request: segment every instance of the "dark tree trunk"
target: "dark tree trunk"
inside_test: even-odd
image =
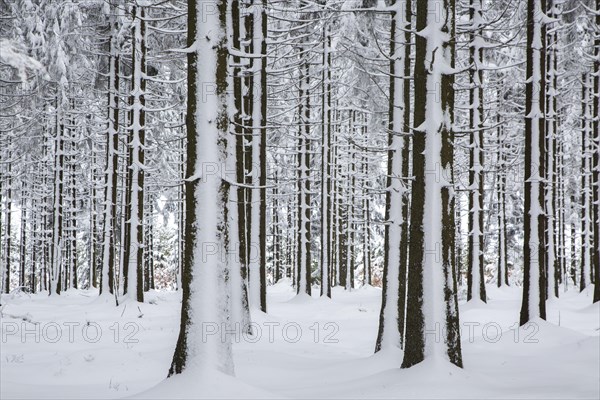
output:
[[[545,216],[543,211],[545,202],[545,191],[543,181],[545,174],[545,120],[543,116],[545,111],[545,28],[538,18],[538,10],[545,10],[545,0],[528,0],[527,15],[527,47],[525,131],[525,180],[524,245],[523,298],[520,316],[520,324],[523,325],[535,317],[546,319],[546,269],[545,248]],[[542,48],[537,48],[536,44],[541,44]]]

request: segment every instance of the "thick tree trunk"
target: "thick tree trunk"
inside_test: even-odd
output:
[[[453,0],[417,0],[416,31],[420,32],[427,28],[428,36],[416,35],[414,124],[416,128],[413,139],[413,175],[410,234],[410,248],[408,274],[405,352],[401,368],[408,368],[429,358],[442,358],[462,368],[462,362],[456,289],[456,272],[454,248],[455,223],[454,218],[453,165],[454,75],[447,75],[447,70],[454,67],[455,32],[454,28],[455,4]],[[444,336],[432,335],[431,332],[439,332]]]
[[[144,7],[134,6],[132,10],[132,36],[133,40],[132,51],[132,73],[130,97],[130,139],[128,145],[129,154],[128,167],[128,182],[127,191],[128,197],[126,217],[126,230],[125,251],[123,265],[128,267],[123,270],[124,283],[124,294],[128,294],[139,302],[144,302],[143,272],[144,260],[144,193],[145,129],[145,97],[146,81],[145,77],[146,69],[145,65],[146,57]]]
[[[186,227],[182,285],[183,295],[180,331],[169,375],[181,373],[191,362],[201,370],[216,369],[233,374],[233,364],[230,338],[226,335],[223,341],[221,334],[205,335],[206,324],[211,324],[216,330],[225,327],[229,312],[227,308],[231,290],[229,283],[227,262],[223,260],[223,255],[228,253],[230,240],[226,229],[227,221],[229,185],[224,178],[222,169],[227,165],[228,118],[227,35],[230,31],[227,15],[230,8],[226,0],[210,3],[213,8],[204,6],[193,0],[188,0],[188,47],[195,46],[195,50],[188,53],[188,105],[186,122],[187,130]],[[197,62],[202,56],[202,63]]]
[[[544,193],[543,177],[545,173],[545,31],[543,18],[546,0],[528,0],[527,15],[527,50],[526,86],[525,137],[525,182],[524,243],[523,297],[519,324],[523,325],[534,318],[546,319],[546,279]]]

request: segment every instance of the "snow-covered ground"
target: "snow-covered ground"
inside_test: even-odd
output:
[[[255,336],[238,335],[239,343],[234,344],[235,378],[216,373],[200,376],[191,368],[187,373],[165,380],[179,329],[179,294],[174,292],[150,292],[145,304],[125,303],[116,308],[113,303],[99,299],[94,291],[71,291],[60,296],[34,295],[7,295],[2,297],[1,398],[181,398],[234,398],[239,397],[274,398],[600,398],[600,304],[591,305],[592,292],[568,291],[558,300],[548,301],[548,319],[517,330],[521,289],[488,287],[489,303],[460,304],[464,369],[438,362],[426,362],[407,370],[399,369],[402,358],[401,351],[373,355],[381,293],[378,288],[366,287],[348,293],[334,287],[332,300],[295,296],[288,281],[269,287],[269,314],[253,314]],[[215,326],[206,326],[206,334],[230,334]]]

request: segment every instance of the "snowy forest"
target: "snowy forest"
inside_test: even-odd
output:
[[[0,314],[2,329],[0,369],[2,398],[527,398],[600,398],[600,0],[0,0]]]

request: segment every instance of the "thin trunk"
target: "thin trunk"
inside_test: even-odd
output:
[[[120,61],[118,53],[118,23],[116,17],[112,15],[110,45],[108,95],[108,128],[106,132],[106,160],[102,240],[102,267],[100,278],[99,291],[100,295],[116,294],[115,290],[115,269],[116,259],[115,248],[116,222],[117,193],[118,179],[119,108],[120,104],[119,89],[119,71]],[[111,14],[116,12],[115,9],[111,9]]]
[[[310,86],[310,68],[307,61],[303,59],[301,68],[299,96],[300,104],[299,111],[298,174],[299,172],[298,189],[298,241],[297,274],[296,278],[297,284],[297,294],[303,293],[311,295],[311,211],[310,177],[311,151],[310,122],[311,115],[310,94],[309,90]]]
[[[19,250],[20,248],[19,265],[19,289],[24,290],[26,286],[26,275],[27,241],[26,227],[28,222],[27,217],[27,206],[26,202],[27,194],[25,190],[22,190],[21,195],[21,207],[20,205],[21,212],[20,235]]]
[[[331,171],[330,163],[331,149],[331,56],[330,52],[331,38],[328,25],[326,23],[323,28],[322,83],[322,124],[321,131],[322,135],[321,158],[321,241],[320,264],[321,296],[325,296],[331,298],[331,285],[330,278],[331,259],[330,242],[330,226],[331,200],[330,196],[331,188],[331,181],[330,177]]]
[[[404,149],[406,145],[404,136],[410,131],[406,124],[405,87],[408,83],[401,77],[401,73],[406,67],[406,56],[410,41],[406,36],[405,31],[410,31],[410,24],[409,11],[411,6],[410,2],[397,1],[392,15],[390,45],[390,53],[395,56],[390,62],[390,75],[389,118],[387,183],[385,217],[383,287],[383,294],[379,322],[379,328],[375,352],[385,348],[402,347],[403,336],[404,292],[401,288],[405,286],[405,271],[401,262],[402,227],[406,226],[403,220],[407,217],[403,213],[406,187],[405,182],[403,157],[405,153]]]
[[[591,212],[590,163],[590,147],[588,142],[590,138],[590,122],[592,118],[589,112],[589,106],[590,100],[589,91],[589,75],[585,72],[582,76],[582,97],[581,101],[582,105],[582,130],[581,134],[582,140],[581,190],[582,224],[581,268],[579,288],[582,292],[590,283],[591,261],[591,236],[592,230],[590,210]]]
[[[594,140],[593,163],[593,244],[592,248],[595,249],[593,256],[594,286],[594,296],[593,303],[600,301],[600,0],[596,0],[596,9],[595,24],[596,28],[594,46],[595,50],[594,69],[594,89],[593,114],[595,117],[593,123]]]
[[[469,92],[470,102],[469,112],[470,120],[470,141],[469,148],[470,152],[469,189],[469,221],[468,248],[469,252],[467,282],[468,288],[467,299],[470,300],[474,298],[486,302],[484,266],[484,211],[483,207],[484,201],[484,173],[483,169],[484,157],[483,149],[484,143],[483,72],[481,68],[483,61],[483,50],[479,43],[483,35],[482,0],[470,0],[470,17],[472,25],[470,32],[470,88]]]
[[[546,216],[546,230],[545,232],[547,265],[546,294],[547,298],[552,297],[558,297],[558,279],[557,279],[555,234],[556,230],[555,209],[556,200],[555,189],[556,172],[555,168],[556,162],[556,105],[556,48],[558,44],[556,39],[557,35],[556,27],[551,24],[547,38],[547,72],[546,76],[548,89],[546,99],[546,125],[545,148],[546,154],[546,194],[545,210]],[[553,0],[547,0],[548,14],[549,18],[556,18],[555,11],[556,6]]]

